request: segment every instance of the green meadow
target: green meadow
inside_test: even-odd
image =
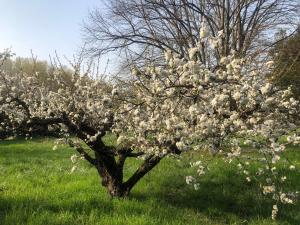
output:
[[[185,183],[185,176],[194,173],[188,165],[188,155],[183,156],[183,162],[170,158],[165,159],[139,182],[128,199],[111,199],[100,184],[100,180],[95,169],[83,161],[78,164],[78,168],[74,173],[70,173],[73,165],[69,157],[75,153],[69,147],[60,146],[57,151],[52,150],[54,139],[40,139],[26,141],[21,139],[0,141],[0,225],[7,225],[97,225],[155,225],[183,225],[256,224],[287,224],[300,225],[300,206],[299,202],[291,206],[280,207],[277,221],[271,220],[272,202],[260,193],[255,182],[245,182],[245,177],[237,173],[235,163],[227,164],[217,157],[210,159],[209,170],[200,180],[200,187],[197,192],[190,186]],[[287,184],[288,188],[300,190],[300,174],[296,171],[287,171]],[[296,165],[300,166],[300,147],[290,147],[287,153],[289,157]],[[127,162],[126,173],[131,174],[139,164],[139,160],[132,159]]]

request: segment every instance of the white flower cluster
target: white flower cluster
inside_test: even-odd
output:
[[[88,130],[81,136],[85,136],[87,141],[91,142],[95,142],[100,135],[102,135],[101,131],[105,130],[105,127],[110,127],[113,119],[113,107],[118,104],[115,99],[118,95],[118,89],[106,81],[93,78],[86,75],[81,76],[76,68],[66,77],[63,70],[58,68],[53,72],[48,74],[46,82],[41,82],[35,73],[31,74],[17,73],[12,76],[3,72],[0,73],[0,113],[4,112],[10,120],[8,124],[12,126],[10,129],[17,133],[18,129],[26,124],[32,124],[36,119],[43,120],[54,118],[59,118],[65,121],[67,120],[79,129],[84,126]],[[73,132],[68,128],[61,126],[59,131],[66,132]],[[29,133],[32,129],[31,127],[28,131]]]
[[[213,70],[201,63],[194,57],[198,50],[196,47],[189,50],[189,60],[183,59],[170,51],[166,51],[165,56],[167,66],[158,68],[152,67],[141,69],[135,75],[131,94],[135,94],[134,101],[127,99],[125,104],[120,106],[114,131],[124,139],[130,140],[133,147],[149,154],[160,154],[163,150],[172,153],[205,149],[209,146],[210,150],[213,154],[222,151],[228,152],[226,156],[230,162],[234,159],[242,156],[242,146],[245,145],[253,147],[257,152],[262,153],[263,159],[258,162],[265,164],[257,172],[258,176],[265,174],[271,174],[270,178],[274,183],[283,176],[277,176],[278,172],[275,165],[282,160],[281,155],[285,150],[285,144],[278,142],[280,137],[295,131],[299,124],[299,103],[292,96],[291,90],[281,90],[269,83],[263,71],[257,69],[250,60],[237,58],[233,56],[223,57],[219,69]],[[272,185],[265,185],[263,192],[279,195],[279,189]],[[299,144],[299,136],[291,135],[287,139],[289,143]],[[245,170],[246,179],[249,183],[253,179],[258,179]],[[187,183],[195,182],[191,177],[187,177]],[[255,157],[248,162],[259,160]],[[200,176],[205,170],[199,169]],[[206,31],[202,30],[203,38]]]
[[[196,179],[192,176],[186,176],[186,182],[188,185],[192,185],[193,186],[195,190],[199,190],[200,186],[200,184],[196,182]]]

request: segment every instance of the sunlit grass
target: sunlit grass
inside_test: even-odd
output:
[[[210,171],[200,181],[200,189],[196,192],[192,187],[185,184],[185,176],[193,172],[185,164],[174,159],[166,159],[140,182],[133,190],[130,198],[121,200],[110,198],[100,184],[100,180],[95,170],[85,162],[81,162],[76,172],[71,174],[70,171],[73,166],[69,157],[74,154],[73,150],[67,147],[61,147],[56,151],[52,151],[53,139],[36,139],[31,141],[19,140],[0,142],[0,224],[20,225],[29,224],[35,225],[70,224],[74,225],[81,224],[91,225],[98,224],[104,225],[117,224],[134,224],[138,225],[149,224],[183,224],[187,225],[198,224],[292,224],[296,225],[300,224],[300,205],[288,206],[280,211],[278,220],[274,222],[270,218],[272,204],[257,191],[257,187],[253,182],[247,183],[244,177],[238,175],[233,164],[228,167],[220,158],[214,158],[210,164]],[[288,172],[288,185],[295,189],[300,188],[300,175],[295,172]],[[295,147],[288,153],[295,164],[300,162],[300,147]],[[126,174],[130,174],[137,168],[139,161],[132,158],[126,165]]]

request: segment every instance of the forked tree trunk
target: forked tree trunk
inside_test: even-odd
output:
[[[160,161],[162,157],[154,156],[150,157],[144,161],[131,177],[127,181],[123,182],[123,175],[124,163],[116,163],[115,158],[101,155],[96,157],[97,161],[95,166],[101,178],[102,182],[102,186],[104,186],[112,198],[121,198],[128,197],[132,188],[136,185],[139,180],[156,166]]]
[[[101,177],[102,181],[102,185],[104,186],[111,197],[115,197],[120,198],[126,197],[128,196],[130,191],[126,189],[121,180],[116,179],[118,178],[106,177]]]
[[[126,190],[124,184],[123,186],[123,181],[121,177],[119,176],[113,176],[106,172],[106,168],[100,167],[97,168],[99,174],[101,178],[101,181],[103,188],[104,186],[111,197],[115,197],[120,198],[125,197],[129,195],[129,191]]]

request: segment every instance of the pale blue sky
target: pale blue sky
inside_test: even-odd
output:
[[[83,20],[87,18],[88,10],[96,6],[102,8],[101,0],[0,0],[0,51],[11,47],[13,52],[22,57],[31,57],[31,51],[42,60],[49,60],[49,54],[54,55],[55,49],[59,55],[64,55],[70,58],[79,48],[82,43],[82,37],[81,33]]]

